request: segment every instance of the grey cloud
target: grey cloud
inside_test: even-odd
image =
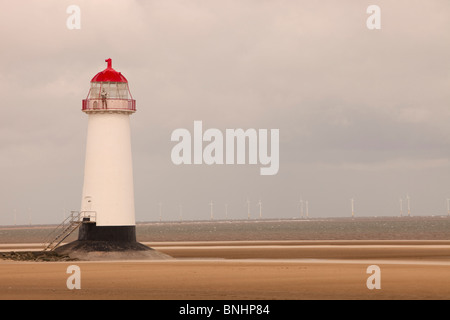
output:
[[[263,197],[268,216],[289,218],[295,211],[299,193],[311,199],[311,210],[321,216],[346,214],[348,197],[360,190],[359,203],[373,191],[386,200],[377,210],[392,214],[399,192],[424,195],[416,203],[425,214],[428,208],[439,209],[432,195],[447,192],[447,183],[439,177],[448,174],[449,127],[450,45],[449,21],[450,5],[447,1],[377,1],[382,9],[382,31],[372,33],[365,26],[367,4],[352,0],[340,1],[181,1],[152,1],[78,1],[82,11],[82,30],[68,31],[65,26],[67,2],[58,1],[9,3],[0,10],[0,21],[2,48],[0,55],[0,92],[3,98],[0,122],[0,172],[3,178],[0,225],[11,223],[10,211],[31,206],[38,222],[59,222],[62,209],[79,209],[87,117],[80,111],[82,99],[87,95],[90,79],[105,66],[104,59],[111,57],[115,68],[128,78],[133,96],[137,99],[138,112],[132,116],[132,126],[137,220],[156,220],[158,200],[171,208],[167,216],[176,220],[178,203],[185,203],[186,218],[207,218],[209,201],[230,202],[237,218],[245,214],[245,199]],[[225,128],[280,128],[280,172],[276,177],[262,178],[255,166],[174,166],[170,160],[170,133],[181,126],[191,130],[194,120],[203,120],[205,127]],[[321,198],[322,192],[333,193],[333,202],[343,201],[337,212],[331,212],[332,205]],[[363,214],[374,214],[375,209],[367,206]],[[403,162],[408,165],[409,176],[400,167]],[[425,191],[423,184],[434,186]]]

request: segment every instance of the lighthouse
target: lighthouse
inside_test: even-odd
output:
[[[128,257],[159,259],[169,257],[137,242],[136,233],[133,175],[130,124],[130,116],[136,112],[136,103],[131,94],[127,79],[119,72],[112,68],[112,59],[106,59],[107,68],[96,74],[90,82],[90,88],[86,99],[82,100],[82,110],[88,117],[88,121],[83,188],[82,189],[81,208],[75,225],[79,226],[78,240],[58,248],[54,251],[78,258],[130,258]]]
[[[107,67],[92,78],[88,95],[82,102],[82,111],[88,115],[88,123],[86,149],[84,179],[81,203],[81,209],[82,217],[96,223],[85,223],[80,227],[79,240],[130,242],[136,241],[134,195],[130,125],[130,117],[136,110],[136,101],[133,99],[125,76],[113,69],[111,59],[106,59]]]

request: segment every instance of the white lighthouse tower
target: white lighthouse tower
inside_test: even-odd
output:
[[[92,223],[82,224],[79,233],[79,240],[130,242],[136,242],[134,194],[130,126],[130,115],[136,111],[136,102],[132,97],[127,80],[123,75],[112,68],[112,60],[107,58],[107,68],[93,77],[90,84],[90,88],[87,98],[83,100],[82,109],[88,116],[88,125],[84,179],[81,206],[82,217]]]
[[[78,240],[56,248],[54,251],[61,254],[67,254],[71,257],[86,260],[119,259],[166,259],[170,257],[136,241],[136,234],[132,158],[130,132],[130,115],[136,111],[136,103],[130,92],[127,79],[119,72],[113,69],[111,59],[107,59],[107,68],[93,77],[90,84],[90,88],[87,98],[83,100],[82,111],[88,115],[88,127],[84,179],[80,211],[76,216],[76,220],[71,222],[69,226],[62,224],[63,232],[56,237],[57,245],[79,226]],[[56,241],[54,239],[47,248]]]

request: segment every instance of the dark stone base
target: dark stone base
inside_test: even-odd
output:
[[[94,223],[84,223],[79,227],[79,232],[78,241],[101,241],[124,242],[136,242],[136,226],[98,226]]]
[[[44,262],[71,261],[78,260],[69,257],[68,255],[61,255],[53,251],[23,251],[17,252],[11,251],[13,252],[0,252],[0,260],[24,261]]]
[[[54,251],[58,254],[63,255],[67,255],[71,258],[75,258],[81,260],[97,261],[102,260],[162,260],[171,259],[171,257],[138,242],[122,242],[106,241],[78,240],[56,248]]]
[[[57,254],[66,255],[81,260],[97,261],[102,260],[153,260],[170,259],[170,257],[136,241],[136,226],[98,226],[94,223],[83,223],[79,229],[79,233],[78,240],[59,247],[54,250]]]
[[[124,242],[102,241],[98,241],[84,240],[82,241],[78,240],[57,248],[54,250],[58,253],[64,252],[65,253],[70,253],[70,251],[79,251],[81,250],[87,252],[107,252],[114,251],[118,252],[131,251],[149,251],[153,249],[138,242]]]

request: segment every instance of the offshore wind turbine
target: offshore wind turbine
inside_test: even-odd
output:
[[[305,203],[306,209],[306,217],[308,220],[309,216],[309,203],[306,199]]]
[[[260,198],[258,203],[259,209],[259,218],[262,219],[262,203]]]
[[[225,204],[225,217],[227,221],[228,219],[228,204]]]
[[[351,200],[351,204],[352,218],[354,218],[354,198],[349,199]]]
[[[304,209],[304,202],[302,198],[300,198],[299,207],[300,205],[300,218],[303,219]]]
[[[209,204],[211,208],[210,209],[210,219],[213,220],[214,219],[213,214],[213,201],[211,200],[210,204]]]
[[[412,216],[411,215],[410,199],[409,195],[406,196],[407,202],[407,207],[408,213],[408,217]]]
[[[162,219],[162,203],[160,202],[158,203],[159,207],[159,220],[161,223]]]
[[[450,198],[447,198],[447,214],[450,218]]]

